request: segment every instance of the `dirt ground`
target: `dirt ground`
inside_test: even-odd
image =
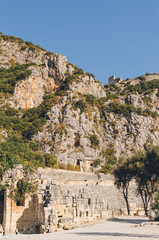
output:
[[[22,234],[16,235],[11,235],[1,236],[0,239],[15,240],[23,240],[27,239],[34,240],[105,240],[142,240],[155,240],[159,239],[159,224],[158,226],[156,222],[155,225],[147,225],[150,224],[147,218],[137,217],[119,217],[121,218],[116,218],[104,221],[97,223],[84,225],[79,227],[72,230],[67,230],[48,234],[44,234],[20,235]],[[140,225],[140,223],[144,223]]]

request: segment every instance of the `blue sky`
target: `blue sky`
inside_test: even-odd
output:
[[[159,0],[55,0],[0,0],[0,31],[6,34],[16,36],[40,45],[49,51],[62,54],[67,56],[68,61],[73,63],[87,72],[93,73],[97,79],[106,84],[109,76],[114,74],[116,77],[131,78],[150,72],[159,72]]]

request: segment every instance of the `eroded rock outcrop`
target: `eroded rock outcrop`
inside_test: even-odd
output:
[[[100,160],[102,165],[111,157],[118,158],[122,155],[129,156],[137,150],[144,149],[145,144],[150,143],[159,144],[159,120],[158,115],[159,113],[158,74],[141,76],[133,80],[127,80],[108,86],[103,87],[101,83],[95,80],[92,74],[87,74],[72,64],[68,63],[67,58],[59,54],[50,53],[42,49],[14,41],[0,39],[0,46],[1,51],[0,58],[0,67],[8,68],[15,64],[24,64],[35,63],[27,67],[32,71],[30,75],[16,83],[13,95],[8,98],[5,96],[1,103],[2,107],[9,103],[11,107],[23,109],[37,108],[44,100],[44,96],[51,97],[47,104],[51,104],[47,113],[39,115],[39,118],[45,118],[44,124],[35,132],[36,121],[34,128],[35,134],[28,138],[40,143],[42,153],[50,153],[55,155],[59,162],[80,166],[81,171],[89,171],[95,160]],[[7,131],[3,128],[1,134],[5,131],[7,136]],[[23,117],[23,111],[19,116]],[[33,120],[29,120],[30,126]],[[112,154],[110,157],[110,149]],[[7,137],[3,136],[3,139]]]
[[[1,52],[0,57],[0,67],[9,68],[13,63],[24,64],[34,63],[37,64],[33,67],[28,68],[32,71],[32,75],[28,78],[20,82],[16,85],[14,94],[10,101],[14,107],[20,107],[26,109],[39,106],[42,101],[45,92],[53,92],[59,88],[63,83],[66,77],[66,72],[73,74],[74,68],[69,65],[66,57],[60,54],[50,53],[49,54],[45,51],[37,49],[31,51],[29,47],[26,47],[24,43],[20,44],[20,43],[1,40],[0,45]],[[95,95],[98,97],[105,97],[106,95],[100,82],[97,83],[92,77],[81,77],[81,83],[77,84],[72,83],[71,87],[72,91],[77,91],[83,93],[87,93]]]
[[[49,119],[48,119],[43,131],[34,136],[34,140],[43,143],[43,150],[48,153],[52,153],[56,155],[59,162],[65,162],[66,164],[69,162],[74,165],[80,164],[82,171],[88,171],[91,166],[93,161],[100,158],[104,163],[105,159],[104,151],[109,148],[113,148],[117,157],[124,155],[129,155],[138,150],[143,149],[145,144],[148,143],[158,144],[159,140],[159,130],[158,132],[159,121],[150,116],[140,116],[136,113],[132,113],[130,118],[122,117],[105,111],[105,116],[106,120],[103,125],[100,121],[100,115],[98,107],[91,107],[90,111],[80,114],[80,109],[73,109],[71,103],[69,103],[68,97],[64,97],[61,104],[54,105],[48,114]],[[96,135],[99,140],[98,146],[92,146],[90,138],[92,135]]]

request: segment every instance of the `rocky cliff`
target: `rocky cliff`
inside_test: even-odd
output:
[[[4,116],[0,119],[1,129],[1,142],[4,143],[8,138],[15,135],[19,138],[25,138],[30,141],[34,141],[40,145],[39,154],[52,154],[57,157],[58,163],[70,164],[74,166],[80,167],[81,171],[88,171],[93,167],[112,164],[122,155],[129,156],[137,150],[144,149],[145,144],[149,143],[158,144],[159,142],[159,79],[159,74],[147,74],[132,80],[128,79],[118,83],[102,86],[102,84],[94,78],[93,74],[87,73],[67,61],[66,57],[62,55],[48,52],[40,47],[11,36],[1,35],[0,38],[0,99],[1,113]],[[6,115],[10,125],[6,127],[3,121]],[[17,120],[21,125],[17,126]],[[10,73],[14,72],[14,76]]]

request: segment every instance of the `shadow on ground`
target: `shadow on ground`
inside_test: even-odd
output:
[[[144,222],[149,222],[148,218],[147,220],[145,219],[140,219],[142,218],[138,219],[127,219],[115,218],[111,218],[113,219],[109,219],[106,221],[118,222],[123,223],[127,223],[138,224]]]
[[[122,237],[132,237],[143,238],[158,239],[159,239],[159,235],[154,235],[138,234],[129,234],[125,233],[113,232],[80,232],[82,233],[77,232],[75,233],[73,234],[75,234],[83,236],[107,236]]]
[[[129,233],[113,232],[77,232],[73,234],[75,234],[83,236],[100,236],[98,237],[103,236],[122,237],[126,237],[123,239],[132,238],[149,238],[150,240],[155,239],[159,239],[159,235],[153,234],[147,234],[133,233]],[[144,219],[140,218],[139,219],[125,218],[115,218],[107,220],[108,221],[121,223],[138,224],[145,222],[149,222],[148,219]]]

